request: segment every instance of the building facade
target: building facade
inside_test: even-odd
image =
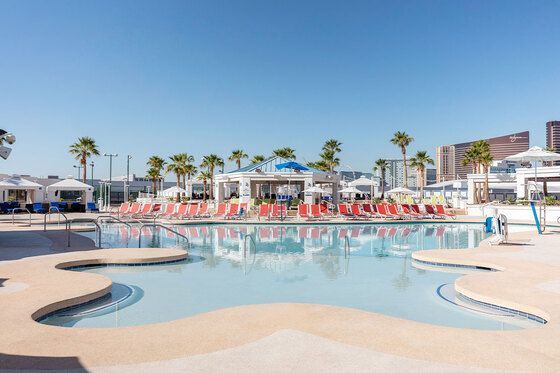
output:
[[[560,152],[560,121],[550,121],[546,123],[546,147],[556,152]]]
[[[471,166],[462,164],[465,153],[470,147],[474,141],[450,145],[446,145],[437,147],[436,152],[436,167],[438,175],[438,182],[457,179],[465,179],[467,175],[472,172]],[[529,132],[525,131],[487,139],[483,139],[490,144],[490,151],[495,161],[502,160],[509,156],[525,151],[529,149]]]
[[[391,189],[404,186],[404,163],[402,159],[387,159],[388,165],[386,172],[385,183],[387,188]],[[410,166],[407,161],[407,170],[408,188],[415,188],[417,185],[417,174],[415,169]],[[380,171],[376,171],[378,176],[380,177]]]

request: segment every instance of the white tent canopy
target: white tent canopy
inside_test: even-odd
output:
[[[17,201],[30,204],[37,202],[43,202],[44,198],[44,190],[42,185],[22,178],[18,175],[14,175],[1,181],[0,182],[0,201],[5,202],[12,198]]]
[[[47,197],[47,201],[76,200],[73,196],[80,194],[79,198],[80,198],[82,203],[93,202],[93,187],[87,184],[81,182],[69,176],[65,179],[58,182],[50,185],[46,187]],[[68,192],[76,192],[74,193],[66,193]]]
[[[162,196],[167,197],[176,197],[178,193],[182,196],[185,196],[187,192],[185,189],[176,186],[172,186],[174,187],[171,187],[162,191],[161,194]]]
[[[377,181],[370,179],[369,179],[362,175],[359,178],[352,181],[348,183],[348,186],[356,187],[357,186],[378,186],[378,185]]]
[[[329,193],[325,190],[320,188],[320,187],[315,186],[307,188],[302,192],[307,193]]]
[[[560,160],[560,154],[548,151],[541,148],[542,147],[534,146],[528,150],[505,158],[506,160],[526,162],[533,161],[555,161]]]
[[[353,186],[349,186],[351,187],[347,187],[338,191],[340,193],[358,194],[364,194],[364,192],[360,190]]]

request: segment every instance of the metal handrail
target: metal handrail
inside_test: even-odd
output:
[[[71,245],[70,239],[71,235],[71,229],[72,223],[77,222],[81,222],[92,223],[96,225],[96,229],[98,233],[98,247],[101,248],[101,228],[96,219],[92,218],[76,218],[68,221],[67,236],[67,246],[70,247]]]
[[[350,242],[348,236],[345,236],[344,239],[344,254],[345,258],[349,257],[350,253]]]
[[[138,247],[141,248],[141,246],[142,230],[146,227],[160,227],[168,231],[173,233],[178,237],[180,237],[184,238],[187,242],[188,249],[187,250],[191,247],[190,241],[188,237],[162,224],[154,223],[146,223],[141,225],[139,232],[139,234]],[[178,238],[177,239],[177,245],[178,243]]]
[[[66,215],[59,210],[58,208],[54,207],[56,209],[58,214],[59,220],[59,225],[60,223],[60,217],[61,215],[64,217],[65,221],[65,230],[68,230],[68,223],[69,221]],[[53,213],[51,210],[53,207],[51,207],[44,217],[44,232],[46,232],[47,216],[49,216]],[[50,222],[50,217],[49,220]]]
[[[130,228],[133,227],[127,222],[126,222],[119,218],[111,215],[101,215],[97,217],[96,220],[98,222],[101,220],[99,219],[106,218],[112,220],[114,220],[123,224]]]
[[[29,226],[31,226],[31,212],[26,208],[21,208],[17,207],[19,208],[14,208],[12,211],[12,225],[16,224],[15,223],[15,214],[16,210],[18,211],[27,212],[29,215]]]

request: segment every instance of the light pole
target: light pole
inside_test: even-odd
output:
[[[126,182],[125,189],[126,187],[125,194],[125,202],[128,202],[129,200],[129,187],[130,183],[129,178],[130,171],[129,164],[132,157],[131,155],[127,155],[127,165],[126,178]]]
[[[111,201],[111,193],[112,173],[112,161],[113,157],[118,157],[118,154],[104,153],[103,155],[107,157],[109,157],[110,161],[109,174],[108,191],[107,206],[110,207]]]
[[[80,172],[83,166],[79,165],[73,165],[73,168],[76,168],[78,170],[77,173],[78,177],[77,175],[77,180],[80,180]]]

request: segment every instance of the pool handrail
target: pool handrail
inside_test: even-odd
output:
[[[68,220],[67,237],[67,247],[71,247],[71,239],[70,241],[71,233],[71,229],[72,223],[77,222],[92,223],[96,226],[96,230],[98,234],[98,247],[101,248],[101,235],[102,231],[100,226],[96,220],[95,218],[73,218],[75,219]]]
[[[49,223],[50,221],[50,215],[54,212],[51,210],[56,210],[56,212],[58,215],[58,220],[59,218],[58,224],[60,224],[60,218],[61,214],[64,218],[65,220],[65,230],[68,230],[68,223],[69,221],[66,215],[62,212],[56,207],[49,207],[49,209],[47,213],[45,213],[44,218],[44,227],[43,231],[46,232],[47,218],[48,216],[49,218]]]
[[[96,221],[99,222],[101,218],[102,219],[107,219],[116,221],[125,225],[129,228],[133,227],[127,222],[117,217],[110,215],[101,215],[96,217]]]
[[[16,224],[15,223],[15,212],[18,211],[27,212],[29,216],[29,225],[31,228],[31,212],[26,208],[22,208],[19,207],[12,209],[12,225]]]

